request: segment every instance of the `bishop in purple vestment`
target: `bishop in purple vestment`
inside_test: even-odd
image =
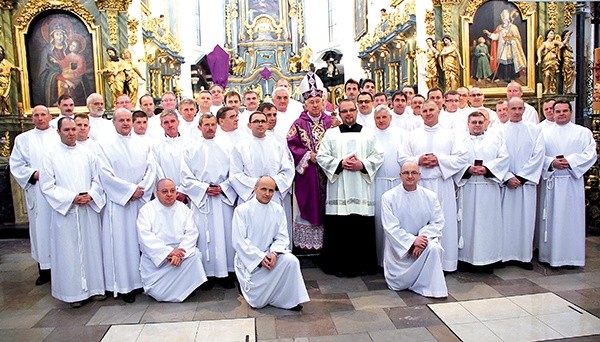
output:
[[[307,250],[320,250],[323,245],[323,221],[325,213],[326,182],[327,178],[316,162],[316,153],[326,130],[330,128],[332,124],[331,117],[324,112],[325,103],[322,97],[322,84],[317,76],[310,72],[300,84],[305,102],[305,109],[291,127],[287,136],[287,143],[293,157],[296,171],[295,176],[295,194],[298,205],[299,213],[294,222],[293,239],[295,247]]]

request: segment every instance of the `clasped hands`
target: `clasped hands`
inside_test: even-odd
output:
[[[433,154],[432,153],[428,153],[428,154],[423,155],[419,158],[418,163],[419,165],[424,167],[427,168],[432,168],[438,166],[438,161],[437,157]]]
[[[263,259],[261,263],[261,265],[265,268],[270,271],[275,266],[277,259],[277,254],[274,252],[270,252],[272,253],[268,253]]]
[[[84,194],[80,194],[75,197],[73,201],[73,204],[80,205],[80,206],[87,205],[92,199],[90,195],[86,193]]]
[[[206,193],[209,196],[217,196],[221,194],[221,187],[218,185],[211,185],[207,188]]]
[[[414,241],[412,246],[409,252],[414,259],[418,258],[426,247],[428,243],[428,241],[427,237],[423,235],[419,235]]]
[[[552,162],[552,167],[556,169],[566,169],[570,167],[569,162],[563,157],[556,157]]]
[[[166,259],[170,264],[177,267],[180,266],[185,256],[185,249],[181,248],[174,248],[169,254]]]
[[[342,168],[346,170],[353,171],[359,171],[363,169],[363,164],[354,154],[342,160]]]
[[[144,188],[138,186],[135,191],[131,197],[130,201],[134,201],[144,196]]]
[[[487,171],[488,170],[484,167],[486,166],[476,166],[474,165],[469,167],[468,172],[472,175],[476,175],[474,176],[481,175],[485,175]]]

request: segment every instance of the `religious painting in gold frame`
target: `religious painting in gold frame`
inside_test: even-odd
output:
[[[241,26],[239,33],[239,44],[245,45],[249,39],[258,45],[262,41],[288,40],[290,36],[288,26],[288,1],[282,0],[240,0],[239,14]]]
[[[52,3],[29,2],[16,17],[15,36],[19,63],[23,70],[21,74],[21,90],[24,113],[29,114],[33,106],[41,104],[47,106],[54,115],[60,112],[56,106],[56,100],[62,93],[72,95],[75,103],[75,113],[87,112],[85,100],[90,93],[103,93],[103,82],[99,74],[101,55],[99,26],[94,24],[94,17],[77,0]],[[56,47],[56,39],[63,39],[62,47],[59,52]]]
[[[367,0],[354,0],[355,15],[354,26],[355,31],[354,36],[355,41],[358,41],[363,35],[367,33]]]
[[[463,79],[463,85],[470,87],[480,87],[485,94],[492,95],[506,95],[506,86],[510,81],[515,81],[522,85],[524,94],[533,94],[535,90],[535,48],[534,44],[535,30],[535,12],[531,3],[517,2],[511,2],[503,0],[470,0],[461,19],[462,25],[461,37],[462,55],[464,60]]]

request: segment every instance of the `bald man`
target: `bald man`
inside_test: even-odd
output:
[[[301,274],[299,261],[288,249],[289,239],[284,211],[280,205],[271,201],[276,190],[276,184],[272,177],[264,176],[258,179],[254,188],[256,196],[251,200],[240,205],[235,210],[232,224],[233,244],[235,251],[235,272],[240,284],[241,293],[252,308],[260,308],[270,305],[275,307],[297,311],[303,309],[301,304],[310,300]]]
[[[431,191],[418,185],[421,175],[418,165],[413,162],[406,162],[402,167],[400,173],[402,183],[388,191],[382,196],[382,220],[386,239],[384,265],[384,272],[386,283],[391,290],[398,291],[408,289],[425,297],[448,297],[447,289],[442,268],[442,257],[443,251],[440,241],[444,224],[444,218],[442,210],[435,194]]]
[[[139,269],[140,262],[138,237],[135,224],[139,210],[150,199],[156,176],[156,167],[150,146],[131,136],[132,126],[132,119],[131,112],[124,108],[118,108],[114,113],[112,120],[116,131],[115,138],[105,144],[101,144],[102,152],[99,157],[100,161],[100,180],[107,196],[107,203],[104,209],[102,223],[103,253],[106,290],[114,293],[115,297],[121,292],[124,302],[131,303],[135,301],[135,295],[134,290],[142,288],[142,282]]]
[[[513,97],[508,101],[509,115],[509,120],[498,133],[505,141],[509,156],[509,169],[503,180],[502,196],[503,230],[504,234],[503,243],[503,253],[502,260],[529,270],[533,269],[532,261],[533,244],[536,210],[536,187],[540,179],[542,171],[544,152],[544,142],[541,130],[537,125],[523,120],[523,114],[525,109],[523,100],[518,97]]]

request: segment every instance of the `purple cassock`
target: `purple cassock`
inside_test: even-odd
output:
[[[327,129],[331,128],[332,122],[331,117],[322,111],[319,120],[312,120],[307,111],[303,111],[298,119],[294,122],[289,131],[287,137],[288,146],[293,156],[296,170],[295,179],[295,193],[301,217],[313,225],[322,225],[325,211],[326,183],[327,179],[323,172],[316,163],[310,162],[310,156],[307,152],[311,151],[316,153]]]

